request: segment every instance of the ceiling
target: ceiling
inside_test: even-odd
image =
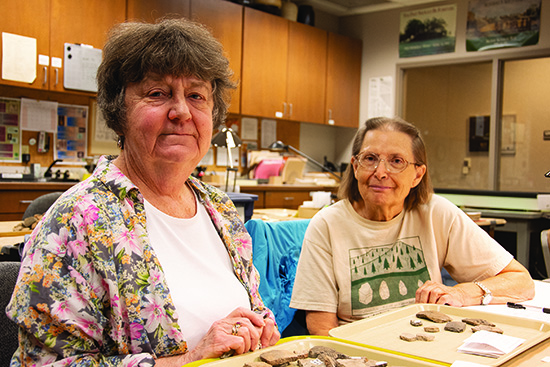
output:
[[[442,0],[294,0],[295,3],[299,5],[305,4],[312,5],[314,8],[336,16],[342,16],[369,13],[377,11],[393,9],[403,7],[440,1]]]

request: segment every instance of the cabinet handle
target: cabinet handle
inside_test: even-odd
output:
[[[332,119],[332,109],[329,109],[328,112],[328,118],[329,120]]]
[[[289,117],[292,117],[293,111],[293,105],[291,102],[289,105]]]
[[[53,69],[55,70],[55,86],[59,85],[58,84],[58,68]]]
[[[284,197],[285,202],[286,201],[290,201],[294,200],[294,197]]]
[[[287,111],[287,103],[285,102],[283,102],[283,117],[286,117]]]
[[[20,200],[19,203],[22,204],[28,204],[32,203],[33,200]]]
[[[44,73],[44,78],[43,85],[46,85],[48,80],[47,75],[47,70],[48,70],[46,66],[45,65],[43,69]]]

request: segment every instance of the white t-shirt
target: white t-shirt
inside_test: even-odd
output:
[[[250,308],[250,301],[247,291],[235,275],[233,267],[226,248],[211,221],[205,209],[197,200],[197,213],[193,218],[185,219],[172,217],[162,212],[145,200],[145,208],[148,234],[152,245],[164,271],[172,300],[178,313],[178,323],[185,337],[189,349],[193,349],[206,333],[214,321],[222,319],[239,306]]]
[[[390,221],[381,222],[368,220],[357,214],[348,200],[342,200],[320,211],[311,221],[306,232],[297,270],[290,307],[299,309],[337,313],[340,323],[349,322],[414,302],[415,292],[426,280],[441,282],[441,268],[445,267],[457,282],[481,280],[497,274],[514,258],[461,210],[443,197],[433,195],[430,202],[413,211],[402,212]]]

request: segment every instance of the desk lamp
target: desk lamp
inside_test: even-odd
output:
[[[342,178],[319,162],[315,160],[301,151],[289,145],[286,145],[280,141],[277,141],[273,143],[268,147],[270,150],[281,151],[291,151],[300,156],[304,157],[307,161],[312,163],[321,169],[322,171],[327,172],[337,179],[339,182]]]
[[[242,142],[238,135],[230,128],[222,126],[219,132],[214,135],[211,141],[212,145],[216,147],[225,147],[227,150],[227,159],[229,165],[226,170],[226,178],[225,191],[228,192],[228,186],[229,174],[232,170],[234,173],[234,182],[233,189],[235,189],[238,168],[233,167],[233,162],[231,154],[231,149],[237,147],[241,146]]]

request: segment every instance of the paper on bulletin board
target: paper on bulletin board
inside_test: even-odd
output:
[[[2,32],[2,79],[27,83],[33,83],[37,75],[37,42],[36,38],[27,37],[10,33]]]
[[[21,162],[21,141],[20,116],[20,99],[0,98],[0,161],[17,163]]]
[[[383,77],[377,77],[369,79],[368,108],[368,118],[379,117],[393,117],[393,78],[390,76],[385,76]]]
[[[262,119],[261,124],[261,149],[268,148],[276,139],[277,121],[270,119]]]
[[[88,155],[92,156],[95,155],[116,155],[120,154],[120,150],[117,146],[117,135],[112,129],[108,128],[102,114],[97,105],[95,99],[92,103],[89,118],[90,122],[88,131],[89,137]]]
[[[217,147],[216,154],[217,159],[216,160],[216,165],[219,166],[229,166],[228,161],[228,159],[227,148],[223,147]],[[235,167],[239,166],[239,149],[240,148],[236,147],[235,148],[231,148],[231,156],[233,163],[233,167]]]
[[[258,119],[256,118],[244,117],[241,120],[241,139],[244,140],[257,140],[258,138]]]
[[[55,158],[68,162],[82,162],[87,155],[87,136],[88,106],[60,104],[58,108],[58,120],[57,133],[55,136]]]
[[[57,114],[58,102],[37,100],[22,98],[21,101],[21,129],[28,131],[45,131],[51,133],[57,133]]]

